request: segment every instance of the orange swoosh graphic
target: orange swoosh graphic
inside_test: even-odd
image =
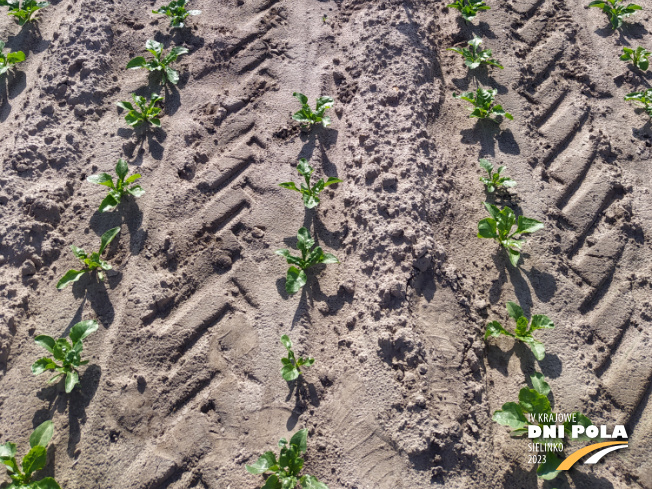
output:
[[[568,457],[558,466],[556,470],[561,471],[570,469],[578,460],[587,454],[602,448],[615,445],[625,445],[629,442],[604,442],[590,445],[578,450]]]

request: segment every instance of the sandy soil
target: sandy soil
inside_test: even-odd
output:
[[[262,483],[243,468],[284,436],[306,426],[310,431],[305,469],[333,489],[494,488],[652,488],[652,407],[651,252],[648,236],[652,227],[650,122],[622,97],[650,84],[650,74],[639,75],[618,59],[624,45],[652,47],[649,0],[622,33],[613,34],[602,12],[571,0],[489,0],[492,9],[468,26],[440,1],[193,0],[193,7],[204,11],[185,32],[171,34],[166,20],[149,12],[162,2],[127,0],[53,0],[37,27],[22,29],[1,12],[0,38],[29,56],[13,76],[1,79],[0,132],[0,441],[15,440],[23,450],[31,429],[48,418],[57,425],[47,467],[64,489],[255,488]],[[516,398],[529,372],[542,371],[551,382],[555,412],[583,411],[597,423],[624,423],[630,434],[630,448],[543,485],[527,462],[526,441],[510,440],[507,429],[490,421],[493,411]],[[547,226],[528,242],[520,270],[513,269],[495,244],[475,237],[486,197],[479,179],[478,157],[505,165],[518,183],[508,205]],[[158,90],[142,70],[125,71],[128,60],[141,53],[147,38],[191,49],[180,59],[181,83],[167,92],[162,128],[145,134],[127,128],[115,102]],[[70,395],[30,374],[30,366],[43,352],[33,341],[35,334],[63,335],[81,319],[98,319],[101,329],[84,342],[91,364],[83,370],[82,387]],[[342,263],[317,270],[299,295],[288,297],[284,290],[285,263],[273,250],[295,244],[296,230],[304,224]],[[507,320],[505,301],[518,301],[528,314],[548,314],[557,327],[541,334],[549,354],[537,364],[527,349],[506,339],[482,341],[487,320]],[[96,247],[103,231],[118,225],[123,229],[107,256],[115,268],[104,285],[87,278],[60,292],[54,286],[63,272],[78,265],[68,246]],[[141,173],[146,195],[110,213],[97,214],[103,188],[86,182],[87,175],[112,170],[121,156]],[[319,208],[306,212],[299,198],[275,184],[297,179],[295,167],[299,157],[309,158],[318,175],[339,176],[344,182],[327,190]],[[476,124],[452,93],[481,85],[494,87],[514,122]],[[333,126],[304,134],[289,117],[299,107],[291,92],[334,96]],[[317,358],[302,384],[289,387],[279,374],[283,332],[292,336],[297,352]],[[459,56],[445,48],[462,45],[476,33],[506,69],[480,69],[470,77]]]

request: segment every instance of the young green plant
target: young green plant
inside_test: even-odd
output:
[[[15,16],[20,26],[24,25],[35,20],[34,15],[37,11],[50,5],[50,3],[46,1],[28,0],[22,0],[22,7],[19,0],[0,0],[0,6],[8,6],[9,8],[8,15]]]
[[[491,8],[485,4],[484,0],[456,0],[445,7],[457,9],[466,22],[470,22],[475,19],[478,13],[483,10],[488,10]]]
[[[33,374],[38,375],[49,370],[56,373],[47,383],[53,383],[65,377],[65,393],[71,393],[75,386],[80,384],[78,368],[89,363],[89,360],[81,361],[81,353],[83,349],[83,340],[98,329],[98,323],[94,320],[86,320],[78,323],[73,326],[69,334],[71,343],[64,338],[56,340],[48,335],[40,335],[35,338],[35,342],[47,350],[54,358],[42,357],[34,363],[31,368]]]
[[[167,55],[163,56],[163,44],[153,40],[146,41],[146,50],[150,52],[155,58],[149,61],[142,57],[137,57],[131,60],[127,65],[127,69],[135,69],[146,68],[149,72],[158,74],[163,85],[168,82],[175,85],[179,82],[179,73],[170,66],[180,56],[188,53],[190,51],[186,48],[181,46],[174,47]]]
[[[510,436],[517,438],[528,434],[528,426],[538,426],[542,429],[544,425],[555,425],[552,409],[548,397],[550,393],[550,387],[542,374],[537,372],[529,376],[534,389],[524,387],[519,391],[518,403],[508,402],[503,405],[501,410],[494,411],[492,420],[500,424],[512,428]],[[538,438],[527,440],[531,443],[539,443],[544,447],[549,447],[537,469],[537,476],[545,480],[552,480],[560,473],[556,469],[562,461],[556,454],[561,452],[552,448],[563,449],[563,439]],[[579,412],[574,412],[569,417],[575,420],[574,424],[570,419],[564,423],[564,431],[570,436],[573,424],[581,425],[585,428],[593,424],[589,418]],[[581,435],[575,440],[590,440],[586,435]]]
[[[285,289],[288,294],[293,294],[299,291],[307,282],[306,270],[311,267],[320,263],[327,264],[339,263],[338,259],[330,253],[324,252],[322,248],[318,246],[313,249],[315,242],[311,237],[308,231],[304,226],[297,232],[297,247],[301,252],[301,257],[293,256],[288,249],[278,249],[275,254],[285,257],[287,262],[290,266],[287,271]]]
[[[281,370],[282,377],[288,382],[295,380],[302,374],[300,368],[304,366],[312,366],[315,360],[311,357],[304,358],[302,357],[296,358],[292,348],[294,348],[290,339],[287,335],[282,335],[281,341],[287,350],[287,357],[281,358],[282,367]]]
[[[502,335],[508,336],[524,342],[532,351],[536,359],[541,362],[545,357],[545,347],[542,343],[534,339],[533,334],[536,330],[543,329],[550,329],[554,328],[553,322],[545,315],[533,315],[530,323],[520,306],[513,302],[507,301],[507,308],[508,313],[516,322],[516,326],[514,334],[508,331],[497,321],[493,321],[487,324],[486,332],[483,339],[487,340],[490,337],[498,337]]]
[[[283,188],[295,191],[301,193],[303,202],[306,208],[310,209],[316,207],[320,202],[319,195],[322,191],[326,187],[343,181],[334,177],[328,177],[327,180],[321,179],[312,186],[310,180],[314,170],[305,158],[301,158],[297,167],[298,174],[303,176],[305,181],[305,186],[302,182],[299,189],[294,182],[286,182],[278,184]]]
[[[633,14],[638,10],[642,10],[641,6],[631,3],[627,5],[623,4],[624,0],[594,0],[587,6],[601,8],[608,17],[610,21],[613,30],[621,27],[625,18]]]
[[[136,106],[136,108],[129,102],[123,101],[117,103],[117,106],[128,111],[125,117],[126,122],[133,127],[137,127],[144,123],[149,123],[157,127],[161,127],[159,115],[162,110],[163,109],[155,105],[164,98],[154,93],[148,103],[146,98],[132,93],[132,97]]]
[[[130,186],[135,181],[142,176],[139,174],[135,174],[125,179],[128,172],[128,163],[122,159],[119,159],[116,168],[117,179],[114,185],[111,175],[104,173],[87,177],[87,181],[95,184],[107,186],[109,189],[107,196],[103,199],[99,207],[99,212],[104,212],[114,210],[120,203],[122,198],[129,195],[136,197],[142,196],[145,192],[139,184]]]
[[[627,47],[623,47],[624,54],[620,56],[620,59],[624,61],[631,61],[634,66],[638,68],[642,71],[647,71],[649,66],[649,57],[652,53],[643,47],[639,46],[635,50]]]
[[[478,238],[495,239],[506,251],[512,265],[516,267],[520,257],[520,250],[525,241],[521,235],[533,233],[544,228],[544,224],[534,219],[528,218],[520,215],[517,220],[515,215],[511,208],[505,207],[502,211],[492,204],[485,202],[484,204],[491,217],[483,219],[478,223]],[[517,223],[516,230],[512,232],[512,227]]]
[[[325,128],[331,124],[331,118],[324,115],[325,111],[333,106],[334,102],[333,98],[328,96],[322,96],[317,99],[314,113],[308,103],[308,98],[303,94],[294,91],[293,96],[299,100],[302,106],[301,110],[297,111],[291,118],[301,123],[302,127],[306,126],[306,127],[310,128],[315,124],[321,123]]]
[[[328,489],[327,485],[318,481],[316,477],[309,475],[299,475],[304,465],[304,459],[299,456],[307,451],[307,429],[302,429],[295,433],[288,442],[284,437],[279,441],[280,455],[277,460],[275,452],[269,451],[265,452],[253,465],[246,465],[246,470],[250,473],[256,475],[270,473],[261,489],[295,489],[298,483],[303,489]]]
[[[509,177],[502,177],[501,174],[506,167],[504,165],[499,167],[494,173],[494,167],[492,163],[485,159],[480,159],[479,162],[480,166],[488,173],[488,177],[479,177],[479,179],[485,186],[487,192],[492,193],[498,190],[504,190],[516,186],[518,183]]]
[[[26,58],[24,52],[20,51],[12,52],[5,54],[3,52],[5,45],[4,41],[0,41],[0,75],[7,73],[10,70],[17,64],[23,62]]]
[[[82,261],[85,266],[82,270],[76,270],[72,269],[65,273],[63,277],[57,282],[56,288],[60,290],[64,288],[68,285],[79,280],[85,274],[97,270],[97,275],[100,281],[104,281],[105,277],[103,271],[112,269],[111,265],[100,257],[106,248],[117,235],[121,231],[119,226],[106,231],[101,237],[101,244],[98,252],[94,252],[89,255],[82,249],[71,244],[72,251],[75,256]]]
[[[482,39],[474,35],[474,38],[468,42],[469,48],[449,48],[446,50],[455,52],[463,56],[465,60],[465,65],[470,69],[474,69],[483,64],[497,67],[501,69],[505,68],[492,58],[492,51],[489,49],[483,50],[479,48],[480,44],[482,43]]]
[[[185,28],[185,21],[188,16],[195,16],[201,14],[201,10],[187,10],[186,6],[190,0],[173,0],[166,6],[162,6],[158,9],[151,12],[157,14],[163,14],[170,18],[170,26],[173,28]]]
[[[6,489],[61,489],[58,483],[53,478],[49,477],[44,478],[37,481],[33,481],[33,474],[37,471],[45,468],[47,461],[47,447],[53,435],[54,429],[53,422],[48,420],[39,425],[33,432],[29,438],[30,448],[29,452],[23,457],[20,467],[16,458],[16,444],[8,442],[0,446],[0,463],[4,464],[7,468],[7,473],[13,482]]]
[[[645,112],[652,119],[652,89],[647,89],[643,91],[628,93],[624,98],[625,101],[631,101],[636,102],[642,105]]]
[[[457,99],[461,99],[471,103],[473,107],[472,112],[469,117],[474,118],[485,119],[494,116],[502,116],[510,120],[513,120],[513,116],[505,111],[501,105],[494,104],[494,100],[497,93],[497,89],[487,89],[480,87],[474,92],[470,91],[459,94],[453,93],[453,97]]]

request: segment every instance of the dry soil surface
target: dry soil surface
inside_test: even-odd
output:
[[[161,3],[148,0],[53,0],[36,26],[21,28],[1,12],[0,39],[28,56],[12,76],[1,78],[0,133],[0,441],[16,441],[22,454],[32,428],[49,418],[57,425],[46,471],[66,489],[236,489],[260,487],[263,478],[247,474],[244,466],[283,437],[306,426],[310,433],[305,469],[333,489],[494,488],[652,488],[652,406],[651,253],[648,235],[652,226],[652,142],[648,117],[623,100],[625,93],[649,86],[651,78],[618,60],[624,46],[651,46],[650,0],[620,33],[612,32],[603,13],[574,0],[487,0],[492,8],[467,25],[440,0],[192,0],[203,15],[189,19],[189,30],[171,33],[167,20],[150,12]],[[631,446],[594,466],[582,465],[544,485],[527,462],[527,441],[510,439],[507,428],[491,422],[492,411],[513,400],[535,369],[549,378],[555,412],[584,411],[595,423],[626,424]],[[519,269],[511,267],[495,243],[476,238],[478,220],[486,217],[478,160],[481,156],[503,165],[519,185],[501,201],[546,227],[529,240]],[[141,54],[147,39],[190,48],[178,61],[182,81],[166,91],[162,130],[129,130],[115,102],[161,90],[142,70],[125,71],[128,60]],[[101,328],[84,342],[91,363],[83,369],[81,388],[69,395],[30,373],[30,365],[45,352],[33,342],[36,334],[65,335],[81,319],[97,319]],[[549,354],[537,363],[527,348],[507,338],[485,342],[481,336],[489,319],[508,323],[505,302],[518,301],[528,314],[548,314],[557,328],[541,333]],[[342,262],[315,270],[301,293],[289,297],[284,290],[286,264],[273,250],[296,245],[296,230],[303,225]],[[141,175],[146,194],[109,213],[97,213],[104,188],[86,182],[87,175],[112,170],[121,156]],[[95,249],[103,231],[122,226],[106,257],[115,266],[104,285],[89,277],[60,292],[54,286],[65,271],[78,266],[69,245]],[[338,176],[344,182],[325,191],[320,207],[306,211],[297,195],[276,186],[295,179],[299,157],[308,158],[319,176]],[[492,86],[515,121],[476,123],[452,93],[478,86]],[[302,133],[289,116],[299,107],[291,92],[334,96],[333,126]],[[301,383],[289,386],[279,374],[282,333],[292,337],[297,351],[317,358]],[[506,69],[479,69],[470,75],[459,56],[445,48],[464,45],[476,33]]]

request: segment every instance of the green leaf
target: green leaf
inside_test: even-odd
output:
[[[278,185],[283,188],[299,192],[301,191],[299,190],[294,182],[286,182],[278,184]]]
[[[99,212],[103,213],[104,212],[108,212],[114,210],[118,206],[120,202],[111,194],[107,194],[100,204],[99,209],[98,207]]]
[[[290,444],[295,446],[299,448],[299,453],[305,453],[307,449],[307,431],[309,430],[305,429],[300,430],[294,434],[290,440]]]
[[[300,374],[299,370],[293,365],[284,365],[281,369],[282,377],[288,382],[290,382],[298,378]]]
[[[16,64],[25,61],[26,57],[24,52],[20,51],[9,53],[8,52],[7,58],[7,62],[11,64]]]
[[[328,177],[328,178],[324,184],[323,186],[326,187],[334,184],[341,183],[343,180],[340,179],[335,177]]]
[[[65,392],[69,394],[73,390],[76,385],[80,383],[79,381],[79,377],[78,372],[73,370],[67,373],[65,383]]]
[[[535,357],[538,361],[542,361],[545,357],[545,348],[544,344],[538,341],[531,337],[530,336],[531,340],[527,342]]]
[[[554,328],[554,323],[545,315],[533,315],[532,318],[532,322],[530,328],[531,332],[535,331],[539,329],[550,329]]]
[[[478,226],[478,238],[485,238],[494,239],[498,237],[496,226],[496,221],[490,218],[486,218],[479,221]]]
[[[534,414],[545,414],[551,412],[551,408],[550,403],[547,397],[541,394],[534,389],[522,388],[519,393],[519,403],[523,410],[526,412]]]
[[[517,319],[517,323],[515,331],[516,336],[524,336],[526,333],[528,329],[528,320],[527,318],[522,316]]]
[[[329,489],[326,485],[318,481],[318,479],[313,476],[309,475],[303,475],[300,480],[301,487],[305,489]]]
[[[302,199],[303,203],[306,208],[311,209],[315,207],[320,203],[320,199],[316,196],[312,194],[307,193],[303,193]]]
[[[34,375],[38,375],[48,370],[54,370],[58,365],[52,360],[48,358],[41,358],[34,363],[31,367],[31,370]]]
[[[307,282],[307,277],[304,271],[291,266],[287,272],[286,279],[286,283],[285,287],[288,294],[294,294],[300,290]]]
[[[79,271],[70,269],[58,282],[56,288],[60,290],[64,288],[71,283],[78,281],[87,271],[83,270]]]
[[[36,344],[46,349],[49,353],[53,353],[53,349],[55,344],[55,340],[51,337],[46,335],[40,335],[36,337],[35,336],[35,340]]]
[[[98,175],[92,175],[87,177],[87,181],[91,183],[102,185],[106,186],[110,188],[114,188],[114,184],[112,178],[108,173],[102,173]]]
[[[157,55],[161,55],[163,49],[163,45],[160,43],[154,40],[147,40],[146,45],[146,49],[149,51],[153,51]]]
[[[556,469],[562,461],[553,453],[555,452],[546,451],[546,461],[538,466],[537,471],[537,476],[542,479],[547,480],[553,480],[561,472],[556,470]]]
[[[520,252],[511,249],[507,249],[508,256],[509,260],[512,265],[512,266],[517,267],[520,256]]]
[[[137,69],[145,67],[147,64],[146,58],[142,57],[136,57],[128,62],[126,69]]]
[[[514,337],[514,335],[508,331],[497,321],[492,321],[487,324],[486,331],[484,337],[485,340],[490,337],[498,337],[501,335],[505,335],[510,337]]]
[[[28,481],[32,473],[45,467],[47,460],[47,450],[45,447],[36,445],[25,456],[22,461],[22,469],[26,476]]]
[[[166,76],[169,82],[175,85],[178,84],[180,77],[179,78],[179,73],[175,70],[169,67],[165,67]]]
[[[294,91],[293,96],[299,100],[302,105],[304,105],[308,104],[308,98],[303,94],[296,92],[295,93]]]
[[[57,482],[52,478],[50,476],[39,481],[33,483],[32,486],[33,489],[61,489],[61,488]]]
[[[267,479],[264,485],[261,489],[286,489],[287,485],[282,484],[276,474],[271,474]]]
[[[137,198],[140,197],[145,194],[145,192],[140,185],[135,185],[128,189],[127,192],[131,195]]]
[[[47,447],[52,438],[54,431],[54,424],[51,420],[46,420],[37,427],[33,432],[30,437],[30,447],[37,447],[35,446]]]
[[[314,246],[315,242],[311,237],[309,231],[305,227],[301,227],[297,233],[297,248],[302,251],[307,252]]]
[[[153,118],[149,120],[150,123],[156,127],[161,127],[161,124],[160,119],[156,118]]]
[[[514,429],[523,429],[527,424],[527,420],[521,407],[517,404],[512,402],[508,402],[503,405],[501,410],[495,411],[492,418],[494,421],[502,425],[510,427]]]
[[[245,467],[248,472],[255,475],[259,475],[265,473],[277,464],[276,457],[274,453],[269,451],[261,455],[255,463],[251,465],[246,465]]]
[[[341,263],[339,261],[333,254],[329,253],[323,253],[319,259],[319,263],[328,264],[337,264]]]
[[[522,216],[518,216],[518,224],[516,232],[518,234],[522,234],[531,233],[535,232],[544,228],[544,224],[534,219],[529,218]]]
[[[525,316],[522,308],[517,304],[513,302],[509,301],[507,301],[506,306],[509,316],[516,320],[517,320],[521,317]]]
[[[105,249],[112,241],[117,235],[120,231],[120,226],[111,229],[105,232],[101,237],[101,243],[100,248],[98,254],[101,255]]]
[[[497,220],[501,217],[501,212],[499,208],[494,205],[493,205],[489,203],[485,202],[483,203],[486,209],[493,219]]]
[[[133,105],[129,102],[123,101],[115,103],[117,106],[126,110],[130,111],[134,110],[134,109]]]
[[[530,379],[532,383],[535,390],[541,395],[548,396],[551,390],[549,384],[545,380],[544,374],[537,372],[530,375]]]
[[[128,165],[127,163],[124,159],[120,158],[117,163],[115,169],[117,175],[120,181],[121,179],[123,182],[128,172]]]
[[[99,326],[97,321],[93,320],[86,320],[76,323],[71,329],[69,335],[72,341],[73,345],[89,336],[89,335],[98,330]]]
[[[288,335],[282,335],[281,337],[281,341],[283,345],[284,345],[286,349],[291,350],[293,345]]]
[[[12,458],[15,457],[16,451],[16,445],[12,443],[8,442],[3,445],[0,445],[0,460],[4,461]]]
[[[492,171],[493,171],[494,167],[492,163],[485,159],[480,159],[479,162],[480,166],[485,170],[491,175]]]

